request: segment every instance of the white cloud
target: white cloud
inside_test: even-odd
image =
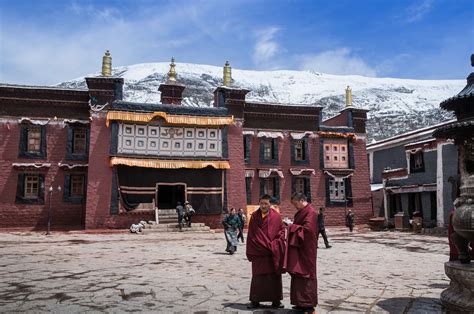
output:
[[[398,17],[399,20],[404,23],[410,23],[415,22],[420,20],[431,11],[432,7],[433,0],[424,0],[419,3],[410,6],[406,8],[404,14]]]
[[[326,51],[316,54],[304,55],[297,58],[301,69],[331,74],[344,75],[360,75],[373,77],[377,75],[377,71],[366,63],[366,62],[359,57],[352,54],[350,49],[346,48],[342,48],[334,50]]]
[[[274,40],[275,35],[279,32],[279,28],[275,27],[269,27],[256,33],[257,37],[254,49],[253,59],[256,65],[260,66],[264,63],[271,61],[271,59],[275,57],[279,50],[279,44]]]
[[[133,16],[122,15],[115,8],[99,7],[91,5],[82,6],[76,2],[67,7],[69,14],[64,16],[66,21],[63,28],[54,29],[47,24],[36,21],[29,21],[20,24],[14,16],[0,22],[0,81],[21,84],[53,84],[100,71],[103,53],[107,49],[111,51],[114,66],[126,65],[145,62],[169,60],[173,55],[200,40],[204,35],[200,30],[205,28],[204,16],[208,13],[209,6],[200,5],[188,6],[187,11],[179,11],[172,5],[138,9]],[[188,24],[175,22],[185,20]],[[190,35],[190,28],[195,30]]]

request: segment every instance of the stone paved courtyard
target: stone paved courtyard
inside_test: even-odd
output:
[[[74,233],[55,233],[47,237],[40,233],[2,233],[0,243],[0,312],[123,312],[127,311],[204,313],[233,312],[249,312],[246,308],[251,274],[250,266],[245,257],[245,245],[240,245],[236,254],[231,256],[224,252],[225,242],[223,233],[159,233],[136,235],[126,233],[118,234],[88,234],[78,232]],[[450,284],[444,273],[443,263],[448,259],[447,238],[396,232],[370,232],[359,230],[351,234],[343,229],[328,228],[328,233],[333,248],[318,250],[319,305],[317,313],[336,312],[388,312],[393,313],[442,312],[438,295]],[[286,273],[283,278],[285,308],[275,313],[292,313],[289,301],[289,277]],[[254,312],[271,314],[271,309],[263,309]],[[320,248],[324,246],[320,238]]]

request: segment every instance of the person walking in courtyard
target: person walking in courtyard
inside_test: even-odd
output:
[[[227,244],[226,251],[230,253],[231,255],[234,254],[237,249],[238,242],[237,237],[237,232],[240,224],[238,216],[237,216],[234,208],[231,208],[229,214],[225,216],[224,220],[223,221],[224,228],[224,232],[226,239]]]
[[[353,232],[354,224],[354,215],[350,209],[349,209],[347,214],[346,215],[346,226],[349,228],[350,232]]]
[[[318,304],[316,263],[317,253],[317,238],[318,232],[317,213],[313,206],[307,202],[306,196],[300,192],[295,192],[291,198],[291,202],[297,211],[294,216],[293,222],[287,220],[288,228],[288,237],[286,263],[286,271],[291,275],[290,295],[290,299],[294,309],[302,312],[313,313],[314,307]]]
[[[239,208],[237,215],[239,219],[240,224],[239,226],[237,240],[241,239],[242,243],[244,243],[244,237],[243,232],[246,220],[245,214],[242,208]]]
[[[282,272],[283,260],[285,249],[285,232],[280,214],[270,207],[270,195],[261,195],[259,202],[259,208],[253,212],[249,221],[247,240],[246,253],[248,259],[252,265],[252,275],[249,298],[250,304],[246,307],[253,309],[260,307],[260,302],[271,302],[272,308],[282,308],[281,300],[283,299],[282,284]]]
[[[179,201],[178,203],[177,201],[176,212],[178,216],[178,225],[181,232],[182,230],[183,224],[184,208]]]
[[[188,201],[185,202],[184,211],[184,218],[187,225],[187,227],[191,227],[192,219],[193,214],[194,216],[195,211],[191,205]]]
[[[329,244],[327,236],[325,229],[324,212],[324,208],[322,207],[320,207],[319,211],[318,220],[318,224],[319,234],[323,237],[326,249],[327,248],[331,248],[332,246]]]

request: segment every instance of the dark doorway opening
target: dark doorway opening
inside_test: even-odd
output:
[[[157,205],[158,209],[173,209],[177,207],[177,202],[184,203],[185,199],[185,184],[159,184],[157,191],[157,201],[158,199]]]

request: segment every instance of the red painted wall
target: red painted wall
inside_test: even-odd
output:
[[[77,170],[72,171],[59,168],[58,163],[72,163],[76,164],[88,162],[69,162],[65,160],[67,141],[67,126],[52,120],[46,127],[47,147],[47,159],[18,158],[20,138],[20,125],[16,122],[4,123],[0,123],[0,165],[1,169],[0,184],[0,228],[12,228],[25,227],[30,229],[45,230],[47,223],[47,215],[49,204],[48,189],[52,184],[55,189],[51,199],[51,225],[52,229],[63,228],[81,228],[84,223],[84,205],[67,203],[63,202],[64,178],[65,173],[81,172]],[[16,204],[15,200],[19,173],[37,173],[45,175],[45,204]],[[12,163],[51,163],[51,168],[25,170],[12,167]],[[56,191],[57,186],[61,186],[61,193]],[[16,117],[10,121],[16,121]]]
[[[111,218],[110,215],[110,209],[112,182],[112,169],[109,164],[109,157],[111,134],[111,129],[106,127],[106,112],[101,112],[92,115],[90,130],[89,160],[88,177],[86,218],[85,223],[86,229],[109,227]]]
[[[260,194],[260,179],[258,176],[258,169],[273,168],[277,168],[283,171],[284,178],[280,178],[280,209],[283,217],[294,217],[295,210],[290,201],[292,192],[292,175],[289,170],[291,168],[306,168],[315,169],[316,175],[310,175],[312,204],[315,208],[326,207],[326,194],[325,177],[324,173],[320,168],[320,137],[308,138],[309,152],[310,160],[308,165],[291,165],[291,137],[286,137],[278,140],[279,150],[279,164],[274,166],[259,163],[259,156],[260,138],[253,136],[251,143],[251,163],[244,166],[248,169],[255,169],[255,175],[252,180],[251,186],[252,192],[252,201],[251,205],[257,205]],[[369,172],[366,152],[365,149],[365,139],[359,139],[354,142],[354,148],[355,172],[351,179],[353,200],[353,206],[348,208],[352,209],[356,216],[356,223],[364,224],[368,223],[368,219],[372,216],[372,210],[369,180]],[[330,207],[326,208],[326,225],[332,225],[343,226],[345,223],[346,206],[342,207]]]
[[[245,177],[244,154],[243,140],[241,123],[235,123],[237,124],[227,126],[228,153],[229,161],[231,169],[226,170],[227,196],[227,208],[229,209],[233,207],[237,209],[246,207],[246,196]]]
[[[327,126],[347,126],[348,124],[348,119],[347,115],[348,111],[346,110],[335,116],[329,119],[324,121],[323,124]]]

